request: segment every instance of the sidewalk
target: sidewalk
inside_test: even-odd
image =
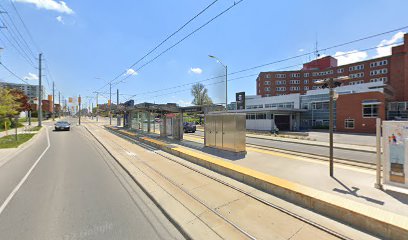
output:
[[[322,141],[323,140],[323,136],[321,136],[323,133],[319,135],[319,139],[320,141],[306,140],[302,139],[297,139],[282,137],[270,135],[261,134],[247,133],[246,136],[250,138],[264,139],[266,140],[277,141],[293,143],[306,144],[304,145],[322,146],[329,147],[328,137],[327,136],[327,141]],[[334,148],[340,149],[351,150],[370,152],[376,153],[376,147],[374,146],[370,146],[355,144],[348,144],[336,142],[334,142]],[[196,131],[203,131],[203,127],[199,127]],[[345,141],[343,136],[343,141]]]
[[[312,199],[330,202],[331,205],[348,209],[353,213],[369,216],[378,220],[395,222],[398,218],[398,224],[408,231],[408,199],[408,195],[401,194],[390,190],[382,191],[374,188],[375,178],[375,172],[371,170],[335,164],[335,178],[329,177],[328,163],[313,159],[285,154],[269,150],[247,147],[248,154],[242,159],[235,159],[203,147],[202,140],[193,137],[189,137],[181,142],[160,139],[157,134],[142,135],[134,132],[127,134],[134,137],[138,136],[141,140],[148,141],[153,145],[170,148],[170,151],[176,151],[191,161],[207,161],[202,164],[216,171],[220,167],[228,167],[232,173],[241,172],[246,174],[242,180],[247,181],[245,176],[252,176],[258,178],[268,179],[276,185],[283,184],[284,188],[303,194]],[[253,184],[259,184],[257,179]],[[120,131],[126,135],[126,131]]]

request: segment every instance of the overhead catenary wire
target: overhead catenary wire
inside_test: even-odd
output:
[[[317,51],[323,51],[332,49],[358,42],[387,34],[394,32],[403,30],[408,28],[408,26],[404,26],[399,28],[398,28],[387,31],[357,39],[343,43],[320,49]],[[257,69],[263,67],[276,64],[310,55],[315,51],[306,53],[282,59],[267,63],[248,68],[229,73],[228,72],[228,76],[233,75],[244,72]],[[224,75],[220,75],[215,77],[209,78],[202,80],[183,84],[172,87],[151,91],[138,93],[133,95],[129,99],[138,95],[142,95],[164,91],[181,87],[211,80],[213,79],[225,77],[225,73]],[[360,50],[357,51],[366,51],[382,47],[385,47],[401,43],[402,42],[395,43],[378,46]],[[350,52],[352,53],[347,53],[335,56],[337,57],[342,56],[349,54],[353,54],[356,52]]]
[[[183,29],[189,24],[193,21],[217,2],[219,1],[217,0],[215,0],[212,2],[203,9],[193,17],[191,18],[175,31],[168,36],[157,45],[149,51],[146,54],[131,65],[127,68],[130,69],[132,68],[136,65],[152,53],[160,47],[171,38]],[[112,80],[109,82],[113,82],[114,81],[125,74],[126,72],[127,71],[123,71]]]
[[[148,64],[149,64],[168,51],[178,45],[185,40],[190,37],[195,33],[200,30],[204,27],[206,26],[217,18],[224,14],[232,8],[240,3],[245,0],[239,0],[241,1],[234,2],[234,4],[225,10],[218,14],[210,20],[205,23],[177,42],[170,47],[163,51],[155,57],[144,64],[135,71],[139,71],[142,68]],[[114,85],[116,85],[124,81],[132,75],[125,75],[125,76],[121,73],[122,74],[113,79],[106,84],[98,90],[98,91],[102,89],[120,77],[123,76],[125,77],[124,78],[120,80],[115,82]],[[206,10],[209,8],[207,7],[204,9]],[[214,1],[212,4],[215,3]],[[135,65],[131,66],[134,67],[134,66]],[[193,20],[189,21],[190,22]]]
[[[368,51],[391,46],[403,43],[403,41],[399,41],[399,42],[388,44],[384,44],[386,45],[372,47],[363,49],[356,52],[348,52],[341,54],[337,55],[337,57],[347,56],[349,55],[356,54],[360,51]],[[164,96],[178,93],[183,92],[189,91],[192,89],[183,89],[185,90],[181,90],[162,94],[153,96],[149,96],[149,98],[155,98]],[[240,79],[257,76],[260,74],[258,73],[254,74],[248,75],[245,76],[228,79],[228,82]],[[295,67],[301,66],[304,64],[301,63],[293,65],[284,67],[276,69],[275,71],[278,71]],[[214,83],[206,84],[206,86],[209,86],[218,84],[225,83],[225,79],[221,81],[215,82]],[[208,79],[206,79],[201,81],[197,81],[191,84],[199,83],[204,81],[208,81]],[[223,76],[218,76],[210,79],[217,79],[215,78],[225,77],[225,75],[221,75]],[[136,93],[133,97],[138,96]],[[190,84],[185,84],[182,86],[188,85]],[[130,99],[126,99],[125,101],[129,100]],[[141,95],[143,94],[138,94]]]
[[[239,0],[241,1],[234,2],[234,4],[229,7],[215,16],[205,23],[200,26],[178,41],[174,44],[169,47],[157,55],[152,59],[145,63],[136,70],[136,72],[140,71],[141,69],[150,64],[163,55],[187,39],[206,26],[233,8],[245,0]],[[122,80],[115,83],[116,84],[118,84],[122,82],[127,79],[130,75],[129,75],[122,79]]]

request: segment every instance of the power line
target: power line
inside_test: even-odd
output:
[[[37,51],[37,52],[41,52],[40,49],[34,40],[31,34],[19,12],[16,7],[13,0],[10,0],[10,2],[14,10],[17,14],[18,18],[19,17],[21,24],[22,22],[23,27],[27,33],[30,39]]]
[[[157,55],[152,59],[147,62],[137,69],[136,71],[140,71],[143,68],[148,65],[167,52],[178,45],[191,36],[209,24],[213,21],[227,12],[231,9],[236,6],[244,0],[239,0],[241,1],[236,2],[232,5],[220,13],[215,16],[205,23],[198,28],[193,31],[177,42],[168,48]],[[122,82],[131,76],[129,75],[120,81],[115,83],[116,84],[120,84],[118,83]]]
[[[234,4],[214,17],[210,20],[205,23],[186,36],[170,47],[163,51],[155,57],[137,69],[136,71],[138,71],[155,60],[162,55],[182,42],[207,25],[234,7],[243,1],[245,0],[241,0],[237,2],[234,2]],[[105,87],[110,83],[114,82],[115,80],[121,76],[123,76],[123,72],[121,75],[110,81],[101,88],[99,90],[104,88]],[[130,77],[132,75],[126,75],[123,79],[114,83],[116,85]],[[213,4],[214,4],[213,2],[210,6]],[[208,8],[209,7],[205,8],[208,9]],[[191,19],[190,23],[192,21]],[[133,64],[132,68],[134,66]]]
[[[372,47],[360,50],[356,52],[350,52],[338,55],[336,56],[339,57],[355,54],[359,52],[360,51],[367,51],[385,47],[393,46],[394,45],[403,43],[403,41],[401,41],[395,43]],[[188,91],[190,91],[190,89],[183,89],[185,90],[174,91],[176,92],[171,92],[153,96],[149,96],[149,98],[155,98],[172,94]],[[224,75],[220,76],[214,77],[213,78],[207,79],[201,81],[197,81],[193,83],[186,84],[180,85],[176,87],[168,88],[166,89],[173,89],[179,87],[188,85],[202,82],[207,81],[211,79],[221,78],[226,76]],[[260,75],[258,73],[245,76],[229,79],[228,81],[238,80],[239,79],[251,77]],[[276,69],[275,71],[292,68],[295,67],[301,66],[304,64],[297,64],[289,66],[288,66]],[[213,83],[207,84],[205,85],[207,86],[214,85],[218,84],[225,83],[225,80],[224,80]],[[142,93],[143,94],[136,94],[132,96],[132,97],[140,95],[146,95]],[[130,99],[130,98],[126,99],[124,100],[126,101]],[[161,90],[158,90],[154,92],[157,92]]]
[[[5,69],[11,74],[18,79],[29,85],[30,85],[27,81],[20,77],[11,70],[6,66],[2,63],[0,61],[0,65],[3,66],[4,70]]]
[[[215,0],[212,2],[203,9],[192,18],[190,19],[180,27],[174,32],[168,36],[162,41],[148,52],[142,57],[130,66],[128,69],[130,69],[132,68],[148,56],[161,46],[171,38],[183,29],[190,23],[193,21],[203,13],[207,10],[219,0]],[[123,71],[112,80],[109,82],[113,82],[124,74],[128,71]],[[108,82],[102,89],[103,88],[109,84]]]
[[[343,43],[324,48],[317,50],[319,51],[323,51],[347,45],[361,41],[376,37],[394,32],[402,30],[408,28],[408,26],[404,26],[399,28],[376,34],[361,38]],[[287,58],[259,65],[245,69],[229,73],[228,75],[233,75],[244,72],[271,65],[303,57],[315,53],[313,52],[302,54]],[[215,77],[209,78],[202,80],[184,84],[158,90],[144,92],[132,95],[129,99],[136,96],[159,92],[164,91],[181,87],[207,81],[219,78],[225,77],[225,73],[224,75],[220,75]],[[358,51],[366,51],[378,48],[385,47],[401,43],[401,42],[396,43],[385,45],[378,47],[378,46],[365,49]],[[350,54],[354,53],[346,53],[336,56],[344,56]]]
[[[9,22],[5,17],[2,17],[3,23],[8,31],[9,35],[11,38],[21,51],[22,54],[24,55],[31,65],[35,65],[34,64],[31,58],[35,59],[35,57],[33,53],[19,31],[14,23],[14,22],[8,14],[9,13],[5,11],[1,13],[8,15],[6,16],[10,19],[11,25]],[[11,43],[10,39],[5,36],[7,35],[3,34],[7,39],[10,43]],[[4,8],[1,4],[0,7],[4,9]],[[23,45],[26,44],[27,46]],[[31,52],[31,57],[30,55]]]

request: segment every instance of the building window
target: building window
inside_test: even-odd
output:
[[[304,77],[309,77],[310,74],[308,73],[304,73]]]
[[[266,76],[265,77],[269,79],[270,77],[271,79],[271,75],[270,74],[266,74]]]
[[[290,84],[300,84],[300,80],[290,80]]]
[[[365,82],[362,80],[358,81],[349,82],[349,85],[353,85],[362,84]]]
[[[388,78],[386,77],[379,77],[381,78],[376,78],[370,79],[370,82],[380,82],[387,83],[388,82]]]
[[[274,83],[277,85],[285,85],[286,84],[286,80],[279,80]]]
[[[271,88],[269,87],[267,87],[266,86],[265,91],[270,92],[271,90]]]
[[[265,97],[271,97],[271,94],[265,94]]]
[[[290,87],[290,90],[293,91],[299,91],[300,89],[300,87],[298,86],[294,86]]]
[[[344,69],[343,68],[339,68],[337,71],[337,73],[343,73],[344,71]]]
[[[304,84],[308,84],[309,82],[310,81],[306,79],[305,81],[304,79]]]
[[[372,76],[375,75],[386,74],[388,73],[388,69],[386,68],[383,69],[375,70],[370,71],[370,75]]]
[[[276,87],[276,91],[286,91],[286,87]]]
[[[300,77],[300,73],[293,73],[292,72],[291,77],[295,77],[293,78],[297,77]]]
[[[271,81],[265,81],[265,83],[263,84],[267,85],[271,85]]]
[[[308,86],[304,86],[304,90],[309,90],[309,87]]]
[[[371,68],[379,66],[384,66],[388,64],[388,60],[381,60],[383,61],[379,61],[370,63],[370,66]]]
[[[349,77],[352,78],[360,78],[364,77],[364,72],[359,72],[361,73],[350,74]]]
[[[378,109],[379,103],[375,102],[377,103],[363,103],[363,117],[367,118],[374,117],[378,117]]]
[[[355,125],[355,120],[353,119],[345,119],[345,128],[348,129],[354,129]]]
[[[349,71],[355,71],[364,69],[364,65],[362,64],[358,65],[349,67]]]
[[[275,77],[278,78],[286,78],[286,74],[276,74]]]

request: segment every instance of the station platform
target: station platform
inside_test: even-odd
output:
[[[294,155],[260,147],[247,147],[247,154],[243,156],[233,155],[203,146],[203,137],[185,134],[184,140],[178,141],[167,138],[162,138],[156,133],[146,133],[126,130],[121,128],[106,126],[108,130],[142,141],[178,156],[241,181],[259,189],[300,205],[304,207],[340,220],[370,232],[384,230],[390,234],[403,234],[397,236],[408,236],[408,194],[395,191],[387,186],[385,191],[374,188],[375,178],[375,170],[335,163],[334,168],[334,177],[329,176],[329,162],[317,158]]]

